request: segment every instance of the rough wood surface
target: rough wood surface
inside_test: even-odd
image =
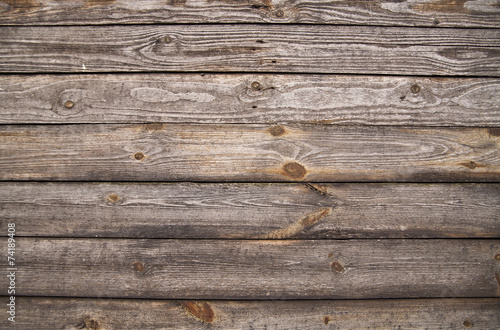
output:
[[[352,1],[319,0],[311,1],[302,0],[290,1],[250,0],[229,1],[225,0],[204,1],[200,0],[171,0],[167,1],[155,0],[88,0],[84,1],[16,0],[1,0],[0,5],[0,24],[38,25],[43,24],[139,24],[162,23],[288,23],[337,24],[374,25],[427,26],[500,27],[500,11],[497,0],[460,1],[442,0],[414,0],[390,1],[386,0]]]
[[[27,329],[36,324],[40,329],[183,329],[352,329],[459,329],[469,325],[473,328],[482,329],[496,329],[500,323],[500,299],[493,298],[479,299],[417,299],[318,301],[183,301],[161,300],[49,298],[33,297],[17,297],[18,313],[15,324],[8,324],[5,317],[0,319],[0,327],[12,329]],[[8,298],[1,297],[0,301],[5,307]]]
[[[281,182],[285,181],[336,182],[343,181],[412,182],[457,181],[500,182],[500,131],[496,128],[429,128],[310,125],[208,125],[157,124],[132,125],[117,124],[113,125],[32,125],[0,126],[0,180],[113,181],[168,181]]]
[[[189,299],[335,299],[446,297],[500,297],[500,240],[484,239],[380,240],[280,240],[241,240],[79,239],[16,238],[16,294],[22,296],[50,296]],[[0,252],[7,256],[7,238],[1,238]],[[8,278],[4,275],[0,280],[1,287],[8,287]]]
[[[17,236],[76,237],[167,238],[234,238],[249,239],[330,238],[473,237],[500,237],[500,185],[494,184],[206,184],[184,183],[171,184],[95,183],[0,183],[0,227],[7,228],[7,222],[14,222],[18,227]]]
[[[500,126],[500,80],[493,78],[454,78],[450,79],[432,78],[368,76],[219,74],[115,74],[109,75],[56,75],[0,76],[0,123],[118,123],[170,122],[213,123],[284,123],[311,122],[343,124],[435,126]]]
[[[282,25],[188,25],[156,26],[75,26],[53,27],[0,27],[0,72],[138,72],[173,71],[237,72],[342,73],[398,75],[447,75],[500,76],[500,29],[451,29],[349,26],[293,25],[284,29]]]

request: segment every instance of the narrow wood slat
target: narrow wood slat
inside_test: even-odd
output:
[[[182,74],[113,74],[109,75],[68,75],[0,76],[0,123],[133,123],[156,122],[227,123],[283,123],[314,122],[338,124],[399,125],[426,126],[500,126],[500,80],[493,78],[431,78],[364,76],[303,75]]]
[[[16,294],[23,296],[53,296],[192,299],[335,299],[442,297],[500,297],[500,240],[457,240],[453,239],[411,240],[349,240],[331,241],[285,240],[281,241],[265,240],[234,240],[81,239],[16,238]],[[7,238],[1,238],[0,252],[7,256]],[[0,280],[1,287],[8,287],[8,279],[5,275]]]
[[[327,26],[294,25],[283,29],[283,25],[179,25],[175,26],[80,26],[58,27],[2,27],[0,35],[0,72],[111,72],[192,71],[228,72],[243,71],[247,72],[342,73],[400,75],[455,75],[500,76],[500,29],[459,29]]]
[[[129,125],[70,125],[0,126],[0,180],[119,181],[228,181],[251,182],[290,181],[326,182],[339,181],[392,181],[396,182],[471,181],[500,181],[500,134],[497,128],[433,128],[355,127],[320,125],[219,125],[165,125],[161,124]]]
[[[118,24],[181,23],[258,23],[262,22],[283,23],[342,24],[373,25],[430,26],[500,27],[500,12],[497,1],[492,0],[460,1],[438,0],[404,0],[396,2],[384,0],[370,1],[299,0],[293,1],[245,0],[231,1],[173,0],[169,1],[153,0],[136,1],[132,0],[66,1],[34,0],[1,0],[0,5],[0,24],[63,24],[67,25],[82,24]]]
[[[490,184],[209,184],[180,183],[174,184],[90,183],[0,183],[0,227],[7,228],[7,223],[14,222],[18,227],[17,236],[71,237],[174,238],[239,238],[243,239],[336,238],[471,237],[500,237],[500,185]]]
[[[471,326],[480,329],[495,329],[500,323],[500,299],[493,298],[477,299],[420,299],[317,301],[182,301],[160,300],[106,299],[20,297],[16,299],[17,310],[16,324],[9,323],[4,316],[0,321],[0,326],[8,329],[28,328],[36,324],[38,328],[49,329],[203,329],[284,329],[366,329],[371,328],[436,329],[457,329]],[[1,297],[0,301],[4,307],[8,302],[8,297]]]

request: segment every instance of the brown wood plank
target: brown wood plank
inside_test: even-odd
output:
[[[135,1],[131,0],[68,1],[32,0],[1,0],[0,5],[0,24],[17,24],[21,25],[34,24],[63,24],[67,25],[82,24],[138,24],[161,23],[295,23],[373,25],[425,26],[500,27],[500,10],[496,1],[487,0],[465,1],[435,0],[404,0],[395,2],[386,0],[350,1],[317,0],[313,1],[300,0],[292,1],[248,0],[229,1],[175,0],[170,1],[152,0]]]
[[[165,238],[230,238],[251,239],[262,238],[277,239],[300,238],[395,238],[414,237],[418,238],[455,237],[500,237],[500,185],[494,184],[206,184],[184,183],[168,184],[96,183],[23,183],[0,183],[0,227],[7,228],[7,223],[14,222],[18,227],[17,236],[72,237]]]
[[[416,299],[317,301],[182,301],[160,300],[109,299],[43,298],[39,297],[16,297],[17,311],[16,324],[9,323],[4,316],[0,321],[0,326],[8,329],[29,328],[35,325],[43,329],[218,329],[366,329],[371,328],[436,329],[456,329],[466,327],[482,329],[495,329],[500,325],[500,299],[493,298],[477,299]],[[0,301],[5,307],[8,298],[1,296]]]
[[[0,76],[0,123],[140,123],[149,122],[234,123],[284,123],[311,122],[344,124],[435,126],[500,126],[500,80],[493,78],[433,78],[361,76],[303,75],[209,74],[115,74],[109,75],[54,75]]]
[[[0,72],[132,72],[171,71],[240,72],[344,73],[398,75],[447,75],[500,76],[500,29],[450,29],[385,27],[293,25],[283,29],[283,25],[190,25],[158,26],[81,26],[47,27],[1,27],[0,40]]]
[[[192,299],[336,299],[447,297],[500,297],[500,240],[447,239],[417,240],[307,240],[240,240],[78,239],[16,238],[16,294],[22,296],[53,296]],[[0,252],[7,256],[7,238],[1,238]],[[8,287],[8,279],[5,275],[0,280],[1,287]]]
[[[242,182],[297,181],[320,182],[358,181],[411,182],[457,181],[500,182],[500,135],[497,128],[429,128],[310,125],[204,125],[159,124],[130,125],[117,124],[113,125],[9,125],[0,127],[0,180],[115,181],[234,181]]]

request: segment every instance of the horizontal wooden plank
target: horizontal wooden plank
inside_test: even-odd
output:
[[[168,184],[98,183],[0,183],[0,228],[7,228],[7,223],[14,222],[18,227],[17,236],[67,237],[176,238],[238,238],[242,239],[337,238],[470,237],[500,237],[500,185],[494,184],[206,184],[184,183]]]
[[[500,297],[500,240],[485,239],[379,240],[281,240],[241,240],[75,239],[16,238],[16,294],[23,296],[62,296],[85,297],[198,299],[336,299],[440,297]],[[0,252],[7,256],[7,238],[0,238]],[[1,287],[8,287],[8,278],[4,275],[0,280]]]
[[[500,29],[459,29],[294,25],[283,29],[283,25],[186,25],[166,26],[156,25],[152,26],[87,26],[53,27],[1,27],[0,40],[0,72],[140,72],[163,71],[246,72],[342,73],[400,75],[447,75],[500,76]]]
[[[36,327],[46,329],[205,329],[286,329],[367,329],[371,328],[436,329],[456,329],[466,327],[482,329],[494,329],[500,325],[500,299],[493,298],[477,299],[472,298],[458,299],[403,299],[381,300],[303,301],[182,301],[160,300],[110,299],[44,298],[38,297],[16,297],[16,324],[9,323],[6,316],[0,319],[0,327],[12,329]],[[0,301],[4,307],[9,301],[7,297],[1,297]]]
[[[25,123],[131,123],[158,122],[225,123],[280,123],[314,122],[338,124],[399,125],[424,126],[500,126],[500,80],[495,78],[432,78],[365,76],[299,75],[212,74],[123,74],[119,75],[54,75],[0,76],[0,123],[20,124]]]
[[[404,0],[396,2],[384,0],[371,1],[346,1],[322,0],[308,1],[304,0],[288,1],[254,0],[223,1],[181,0],[164,1],[158,0],[143,0],[139,2],[131,0],[68,1],[64,2],[60,1],[41,0],[35,1],[1,0],[0,5],[0,24],[38,25],[43,24],[118,24],[181,23],[259,23],[263,22],[281,23],[346,24],[375,25],[430,26],[500,27],[500,11],[497,2],[489,0],[463,1],[435,0]]]
[[[203,125],[159,124],[131,125],[117,124],[113,125],[14,125],[0,126],[0,180],[113,181],[190,181],[259,182],[282,181],[335,182],[344,181],[401,182],[466,181],[500,182],[500,134],[497,128],[422,128],[373,126],[289,125]]]

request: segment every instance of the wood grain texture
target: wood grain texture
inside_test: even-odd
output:
[[[343,181],[410,182],[459,181],[500,182],[500,134],[496,128],[461,128],[357,127],[322,125],[203,125],[160,124],[129,125],[9,125],[0,127],[0,180],[113,181],[164,181],[257,182],[282,181],[335,182]]]
[[[497,2],[493,0],[459,1],[442,0],[390,1],[386,0],[352,1],[321,0],[309,1],[304,0],[288,1],[252,0],[235,1],[225,0],[204,1],[200,0],[172,0],[168,1],[152,0],[87,0],[83,1],[15,0],[1,0],[0,5],[0,24],[36,25],[45,24],[65,25],[84,24],[139,24],[162,23],[296,23],[331,24],[424,26],[469,27],[500,27],[500,10]]]
[[[336,299],[446,297],[500,297],[500,264],[498,256],[500,252],[500,241],[491,239],[472,240],[439,239],[425,240],[320,240],[316,241],[300,240],[241,240],[75,239],[16,238],[16,294],[22,296],[58,296],[136,298],[197,299]],[[1,238],[0,252],[7,255],[7,238]],[[0,280],[1,287],[8,287],[8,279],[5,275]]]
[[[398,75],[427,75],[448,76],[453,75],[500,76],[500,29],[456,29],[347,26],[327,26],[293,25],[283,29],[283,25],[187,25],[157,26],[85,26],[51,27],[1,27],[0,40],[0,72],[139,72],[172,71],[237,72],[341,73]]]
[[[12,329],[25,329],[35,324],[42,329],[200,329],[365,329],[373,328],[436,329],[462,329],[468,320],[474,329],[494,329],[500,325],[500,299],[493,298],[477,299],[417,299],[318,301],[182,301],[160,300],[106,299],[19,297],[15,300],[19,309],[15,324],[8,324],[5,318],[0,319],[0,326]],[[1,297],[0,301],[3,305],[7,304],[7,297]],[[208,318],[210,310],[213,314],[213,319]],[[191,306],[204,308],[190,308]]]
[[[64,237],[173,238],[227,238],[252,239],[261,238],[278,239],[301,238],[395,238],[414,237],[418,238],[461,237],[465,238],[482,237],[499,238],[500,234],[500,185],[494,184],[206,184],[184,183],[168,184],[98,183],[21,183],[0,183],[0,227],[7,228],[7,222],[17,223],[17,236]]]
[[[340,124],[431,126],[500,126],[500,80],[493,78],[431,78],[367,76],[226,74],[113,74],[109,75],[54,75],[0,76],[0,123],[14,124],[31,123],[134,123],[157,122],[198,123],[288,123],[311,122]]]

